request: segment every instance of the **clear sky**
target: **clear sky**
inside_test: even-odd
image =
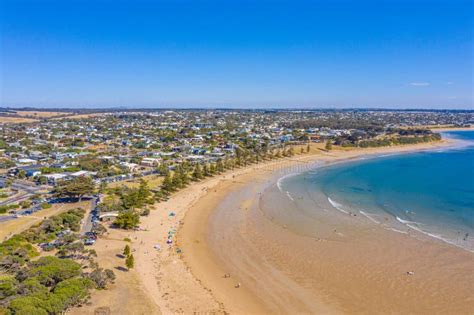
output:
[[[371,1],[357,0],[296,1],[223,1],[178,0],[162,1],[115,0],[73,1],[65,0],[47,1],[0,0],[1,63],[0,70],[0,106],[75,107],[105,107],[118,106],[141,107],[361,107],[422,108],[474,108],[473,94],[474,16],[473,1],[448,0],[444,1]]]

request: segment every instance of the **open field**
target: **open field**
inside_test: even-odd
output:
[[[38,120],[22,117],[10,117],[0,116],[0,124],[4,124],[13,123],[11,124],[18,123],[30,123],[35,122]]]
[[[89,118],[96,117],[104,115],[104,113],[94,113],[90,114],[73,114],[69,116],[62,117],[52,118],[53,120],[64,119],[84,119]]]
[[[0,223],[0,241],[14,234],[18,234],[27,229],[33,225],[41,221],[46,217],[53,216],[68,210],[76,208],[81,207],[85,209],[89,206],[89,201],[82,201],[82,202],[63,204],[55,204],[49,209],[41,210],[31,215],[27,216],[23,216],[16,219]]]
[[[18,112],[8,114],[6,113],[7,116],[0,116],[0,124],[15,123],[30,123],[39,121],[41,119],[50,119],[54,120],[63,119],[79,119],[95,117],[103,115],[103,113],[81,114],[72,113],[66,112],[62,112],[32,111],[16,111]]]
[[[67,115],[71,113],[62,112],[58,112],[52,111],[53,112],[43,111],[18,111],[13,113],[7,113],[8,116],[0,116],[0,123],[30,123],[38,121],[40,119],[47,119],[63,115]]]
[[[38,118],[51,118],[57,116],[64,115],[68,115],[71,114],[66,112],[62,112],[50,111],[52,112],[46,111],[18,111],[14,114],[24,117],[33,118],[33,117]]]

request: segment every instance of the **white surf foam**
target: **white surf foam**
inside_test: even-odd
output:
[[[380,222],[373,218],[372,218],[371,214],[369,214],[365,212],[360,210],[359,212],[373,222],[377,224],[380,224]]]
[[[418,225],[419,223],[412,221],[404,220],[397,216],[396,215],[396,219],[401,223],[406,224],[416,224]]]
[[[288,197],[291,201],[295,201],[294,200],[290,193],[288,192],[290,191],[286,191],[286,193]]]
[[[400,230],[393,228],[389,227],[386,229],[399,233],[404,234],[408,234],[408,232]]]
[[[457,244],[445,238],[440,235],[431,233],[423,230],[416,226],[412,224],[406,224],[408,227],[421,233],[437,239],[441,240],[445,242],[453,245],[457,245]]]
[[[342,205],[334,201],[329,197],[328,196],[328,200],[331,205],[338,210],[346,214],[349,214],[349,212],[348,212],[342,208]]]
[[[418,232],[433,238],[437,239],[446,243],[452,245],[462,248],[471,252],[474,252],[474,250],[461,245],[438,234],[435,234],[424,230],[418,227],[418,223],[404,220],[401,221],[408,222],[410,223],[405,223],[406,226]]]
[[[297,175],[299,173],[295,173],[291,174],[288,174],[283,176],[279,178],[277,182],[277,186],[281,193],[282,192],[283,192],[282,186],[280,185],[282,185],[282,181],[285,179],[290,177],[293,176]]]

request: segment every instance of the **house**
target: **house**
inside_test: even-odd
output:
[[[41,165],[31,165],[29,166],[21,166],[15,169],[14,172],[16,174],[22,170],[25,172],[26,177],[33,177],[41,175],[41,170],[40,172],[41,167],[44,167]]]
[[[206,153],[206,149],[202,148],[193,148],[192,150],[192,154],[203,155]]]
[[[142,166],[155,167],[159,165],[160,161],[160,159],[156,158],[143,158],[141,162],[141,164]]]
[[[96,175],[96,172],[93,172],[81,170],[82,171],[78,171],[70,174],[70,176],[75,177],[79,177],[92,176]]]
[[[321,136],[319,135],[310,134],[309,136],[308,134],[308,139],[313,142],[321,142]]]
[[[160,152],[160,156],[165,157],[163,158],[172,157],[177,153],[175,152]]]
[[[64,169],[68,167],[65,164],[61,163],[54,163],[56,164],[52,164],[51,163],[50,168],[60,169]]]
[[[126,168],[131,172],[134,172],[138,170],[139,166],[138,164],[126,162],[121,162],[120,165]]]
[[[40,151],[31,151],[29,155],[32,159],[39,159],[44,157],[47,156]]]
[[[32,165],[37,163],[37,161],[33,159],[26,158],[22,158],[18,160],[18,163],[24,165]]]
[[[188,155],[185,159],[192,162],[197,162],[202,161],[206,158],[204,156],[200,155]]]
[[[211,151],[210,156],[214,157],[221,158],[225,157],[225,153],[221,152],[212,152]]]
[[[54,185],[56,184],[60,181],[62,180],[66,180],[69,176],[68,174],[62,173],[57,173],[55,174],[47,174],[43,176],[49,181],[47,182]]]
[[[288,142],[293,140],[293,135],[289,134],[288,134],[281,136],[280,139],[281,142]]]

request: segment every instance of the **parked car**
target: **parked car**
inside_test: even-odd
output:
[[[96,241],[95,239],[89,238],[84,241],[84,245],[89,246],[94,245]]]

